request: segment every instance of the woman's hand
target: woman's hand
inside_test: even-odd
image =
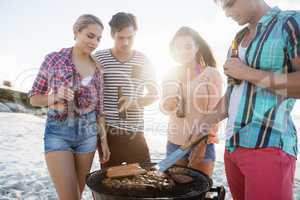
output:
[[[63,100],[72,101],[74,98],[74,92],[70,89],[66,87],[62,86],[58,89],[57,93],[50,92],[50,94],[44,95],[38,94],[31,97],[30,98],[30,104],[33,106],[40,107],[49,106],[49,107],[54,109],[63,110],[64,108]]]
[[[218,132],[218,124],[214,124],[210,125],[206,123],[202,122],[197,128],[195,126],[192,133],[189,139],[189,143],[195,142],[196,141],[205,135],[209,135],[208,136],[206,143],[209,144],[214,144],[219,143],[219,140],[217,132]]]
[[[100,160],[101,163],[106,163],[110,158],[110,153],[111,155],[109,148],[107,140],[106,125],[105,116],[99,116],[98,118],[97,116],[98,132],[98,142],[97,140],[98,153]]]
[[[207,144],[218,144],[219,143],[219,139],[217,134],[215,133],[210,133],[208,136]]]
[[[64,86],[60,86],[57,92],[58,93],[54,95],[55,100],[58,102],[63,100],[72,101],[74,98],[74,91],[69,88]]]
[[[176,112],[179,100],[179,98],[177,97],[170,97],[164,100],[162,100],[161,105],[161,110],[162,112],[167,114],[171,112]]]
[[[100,157],[100,161],[102,164],[107,162],[109,161],[111,152],[110,153],[109,147],[107,142],[107,138],[105,137],[104,137],[100,139],[101,145],[101,152],[102,150]]]

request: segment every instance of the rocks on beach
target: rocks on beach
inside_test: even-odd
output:
[[[30,105],[29,100],[27,96],[27,93],[20,91],[7,87],[0,87],[0,112],[4,112],[23,113],[29,113],[40,116],[45,115],[46,111],[46,109],[39,108],[33,107]]]

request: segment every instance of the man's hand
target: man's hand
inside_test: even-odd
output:
[[[139,108],[140,106],[136,100],[130,100],[128,97],[124,96],[123,96],[119,99],[118,104],[120,105],[119,110],[119,112],[121,112],[125,110]]]
[[[239,80],[245,80],[245,76],[249,70],[250,68],[245,64],[238,58],[231,58],[227,60],[223,66],[224,70],[224,72],[226,75]]]

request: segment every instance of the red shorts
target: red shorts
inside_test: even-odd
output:
[[[234,200],[293,200],[293,187],[296,159],[277,148],[250,149],[244,148],[237,148],[234,152],[230,153],[226,150],[224,156],[225,168],[228,184]]]

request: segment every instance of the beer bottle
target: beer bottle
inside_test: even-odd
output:
[[[118,109],[119,111],[121,107],[121,103],[123,103],[119,101],[121,98],[122,96],[123,98],[123,91],[121,86],[118,87],[118,102],[119,102],[118,105]],[[127,112],[125,108],[124,110],[120,111],[119,112],[119,118],[122,119],[126,119],[127,117]]]
[[[71,89],[74,93],[74,97],[71,101],[67,101],[67,114],[68,114],[67,118],[68,122],[68,126],[74,126],[74,122],[73,117],[78,114],[78,98],[77,91],[79,88],[77,86],[76,73],[74,72],[66,78],[70,80],[71,81],[67,84],[70,90]]]
[[[232,42],[231,49],[231,58],[238,58],[239,54],[238,56],[238,43],[236,39],[235,38]],[[228,77],[228,83],[231,85],[237,85],[241,84],[241,80],[235,79],[231,77]]]
[[[184,118],[186,113],[185,112],[185,100],[183,96],[183,87],[182,83],[179,83],[179,96],[178,100],[177,109],[176,116],[179,118]]]
[[[76,74],[74,71],[72,74],[67,77],[67,79],[70,79],[69,85],[69,89],[71,89],[74,93],[74,98],[70,101],[66,102],[68,103],[68,111],[69,113],[67,114],[71,114],[71,116],[77,111],[78,107],[78,90],[79,88],[77,86]]]

